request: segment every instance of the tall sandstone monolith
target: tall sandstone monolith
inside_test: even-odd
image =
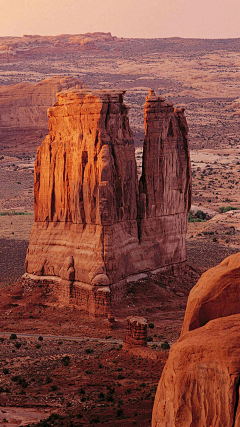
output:
[[[105,315],[109,312],[111,303],[121,298],[129,281],[135,280],[138,274],[145,272],[154,272],[165,267],[180,270],[186,263],[185,237],[187,222],[187,213],[190,207],[191,179],[189,153],[187,134],[188,130],[183,110],[174,111],[173,106],[151,92],[146,101],[145,109],[146,136],[144,145],[142,178],[138,184],[134,145],[128,119],[128,108],[123,102],[124,91],[92,91],[74,89],[58,93],[58,102],[48,110],[49,122],[49,133],[38,150],[35,166],[34,203],[35,218],[26,259],[26,272],[24,279],[51,284],[53,291],[64,304],[76,304],[93,315]]]

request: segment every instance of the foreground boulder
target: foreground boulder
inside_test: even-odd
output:
[[[163,268],[170,268],[179,272],[186,264],[185,238],[191,195],[191,175],[187,134],[188,129],[183,109],[174,111],[172,104],[166,102],[151,91],[146,100],[145,111],[146,136],[144,143],[142,178],[138,184],[134,145],[128,119],[128,108],[123,102],[124,91],[99,91],[77,90],[60,91],[57,103],[48,110],[50,132],[38,150],[35,167],[34,202],[35,218],[26,259],[26,280],[49,282],[60,302],[76,304],[93,315],[105,315],[109,313],[111,301],[119,301],[126,289],[128,281],[135,280],[141,272],[156,272]]]
[[[182,335],[189,331],[200,327],[204,325],[209,321],[213,319],[230,315],[240,313],[240,253],[238,253],[225,258],[220,264],[204,273],[201,277],[196,285],[191,289],[189,296],[184,320],[182,330]]]
[[[185,334],[171,349],[156,394],[153,411],[152,427],[240,427],[239,386],[240,362],[240,314],[232,316],[211,320],[207,325]]]
[[[240,378],[240,292],[240,253],[229,257],[217,266],[204,273],[195,287],[190,292],[181,336],[177,343],[172,346],[170,353],[158,386],[154,404],[152,420],[152,427],[240,427],[240,419],[239,390]]]

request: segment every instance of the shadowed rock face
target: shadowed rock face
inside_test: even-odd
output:
[[[240,252],[227,258],[220,264],[204,273],[194,288],[190,291],[181,337],[172,347],[158,387],[155,399],[152,422],[152,427],[203,427],[240,427],[240,419],[239,390],[240,376],[240,348],[239,344],[240,328]]]
[[[56,293],[63,295],[64,303],[87,304],[81,293],[94,292],[93,301],[96,300],[96,293],[101,296],[108,294],[108,302],[99,302],[99,308],[91,308],[92,312],[102,314],[108,312],[110,290],[112,300],[120,297],[131,276],[169,266],[182,266],[186,260],[185,237],[190,197],[190,187],[191,183],[187,134],[188,129],[183,111],[174,112],[173,106],[151,93],[147,98],[145,107],[146,137],[144,145],[143,175],[138,185],[134,145],[128,119],[128,108],[123,104],[123,91],[103,91],[93,92],[75,89],[58,93],[58,102],[48,110],[50,132],[38,150],[35,168],[35,198],[34,202],[35,220],[31,235],[26,261],[26,272],[32,275],[30,280],[40,280],[36,276],[58,281]]]

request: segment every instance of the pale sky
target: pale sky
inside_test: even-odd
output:
[[[96,31],[111,32],[113,36],[123,37],[150,38],[173,37],[210,38],[233,38],[240,37],[240,0],[0,0],[0,36],[21,36],[25,34],[53,35],[66,34],[77,34]]]

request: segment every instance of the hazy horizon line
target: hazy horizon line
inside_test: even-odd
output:
[[[113,35],[110,31],[105,32],[103,31],[92,31],[94,32],[76,33],[72,33],[50,34],[25,34],[25,33],[21,35],[1,35],[0,38],[14,38],[35,37],[51,37],[72,36],[83,35],[104,34],[109,34],[113,37],[119,39],[132,40],[130,39],[148,40],[169,39],[174,39],[195,40],[233,40],[240,39],[240,35],[239,37],[186,37],[178,36],[156,37],[129,37],[117,36]]]

